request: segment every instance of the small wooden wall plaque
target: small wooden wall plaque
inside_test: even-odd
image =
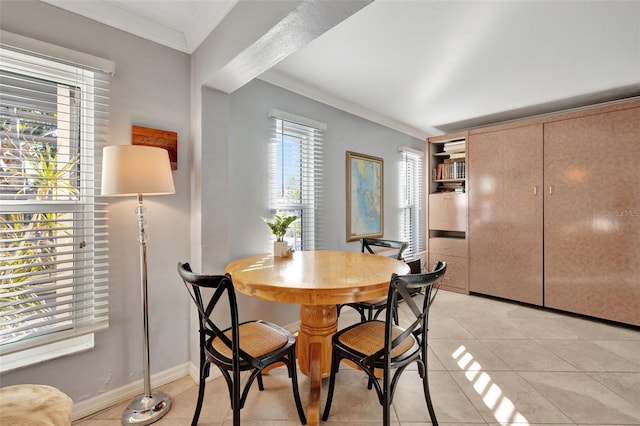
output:
[[[149,128],[138,126],[132,126],[132,144],[158,147],[166,149],[168,152],[172,170],[177,170],[177,132]]]

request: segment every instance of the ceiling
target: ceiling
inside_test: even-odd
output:
[[[263,78],[356,114],[418,137],[423,137],[511,119],[640,95],[640,1],[492,1],[376,0],[278,63]],[[51,4],[187,53],[192,53],[236,4],[238,0],[196,1],[99,0],[85,1],[46,0]]]

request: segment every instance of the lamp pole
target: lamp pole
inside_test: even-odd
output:
[[[122,419],[122,425],[146,425],[155,422],[166,414],[169,410],[171,406],[171,397],[160,391],[152,391],[150,383],[150,372],[148,310],[147,277],[147,262],[146,247],[147,237],[144,227],[145,222],[144,217],[145,209],[143,205],[143,198],[142,194],[137,194],[138,203],[136,209],[138,229],[138,239],[140,246],[140,268],[143,332],[143,364],[144,394],[139,396],[133,400],[123,414]]]

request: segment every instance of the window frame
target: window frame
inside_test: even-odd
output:
[[[74,92],[78,102],[77,135],[72,131],[67,139],[69,147],[76,142],[79,157],[78,166],[80,180],[77,187],[77,200],[8,200],[3,198],[0,214],[23,213],[48,213],[64,211],[71,215],[71,219],[62,219],[73,224],[71,251],[64,254],[72,259],[54,262],[69,264],[74,268],[89,269],[92,274],[92,281],[79,280],[75,272],[66,288],[71,290],[69,304],[73,313],[68,320],[72,325],[49,333],[37,334],[0,345],[0,372],[10,371],[14,369],[92,348],[94,344],[94,332],[108,327],[107,256],[105,225],[100,224],[106,220],[104,212],[96,199],[98,195],[101,142],[99,111],[95,108],[98,101],[94,85],[99,78],[95,75],[101,71],[44,55],[38,54],[2,43],[0,47],[1,62],[0,69],[15,76],[46,81],[57,87],[63,86]],[[87,235],[81,235],[83,243],[95,248],[85,251],[75,249],[79,242],[75,231],[87,223],[91,223],[91,232]],[[80,303],[77,294],[89,292],[90,306]],[[24,42],[21,37],[3,31],[2,35],[9,39]],[[27,42],[46,48],[51,45],[26,38]],[[88,312],[90,319],[75,317],[78,312]],[[57,97],[56,116],[60,114],[60,92]],[[61,302],[54,296],[56,301],[53,307],[57,307]],[[59,313],[53,312],[57,324]],[[106,110],[106,106],[101,105],[100,110]],[[57,129],[59,118],[55,118]]]
[[[424,168],[425,170],[424,152],[408,147],[399,147],[398,150],[402,155],[399,169],[399,190],[401,214],[400,221],[400,227],[402,239],[408,242],[409,246],[405,252],[407,258],[416,258],[426,250],[426,237],[425,235],[426,219],[423,215],[425,185]]]
[[[271,108],[268,113],[272,128],[269,143],[269,180],[268,195],[269,209],[273,215],[284,214],[294,214],[299,217],[290,227],[285,240],[290,243],[295,250],[315,250],[321,248],[322,242],[319,223],[322,217],[322,138],[326,128],[326,124],[300,116]],[[284,168],[284,160],[278,158],[278,153],[283,154],[277,146],[291,143],[291,139],[296,139],[299,144],[299,160],[292,169],[298,168],[299,183],[297,188],[300,192],[300,203],[283,200],[282,192],[286,192],[284,180],[287,174]],[[277,180],[280,174],[282,181]],[[291,138],[287,142],[284,138]]]

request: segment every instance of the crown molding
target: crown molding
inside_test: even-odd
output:
[[[189,54],[185,37],[183,33],[117,7],[107,1],[99,0],[88,1],[58,0],[41,0],[49,4],[107,25],[152,41]]]
[[[120,8],[108,1],[102,0],[83,1],[65,0],[41,0],[51,5],[85,17],[171,48],[189,54],[193,53],[236,4],[238,0],[230,0],[222,2],[209,2],[205,3],[199,13],[195,14],[187,26],[183,31],[168,27],[157,22]]]
[[[198,14],[194,15],[184,33],[184,37],[186,44],[186,52],[190,54],[194,52],[198,47],[209,35],[213,30],[226,16],[235,6],[239,0],[226,0],[223,2],[217,2],[213,1],[205,3],[202,10]]]

